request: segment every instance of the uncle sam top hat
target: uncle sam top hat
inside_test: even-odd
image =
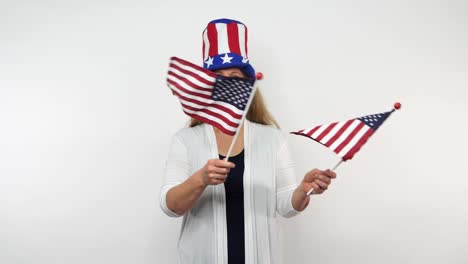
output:
[[[247,27],[242,22],[224,18],[222,19],[217,19],[209,22],[203,33],[203,67],[211,71],[221,69],[234,67],[239,68],[250,78],[255,78],[255,69],[249,64],[247,43],[248,37]]]

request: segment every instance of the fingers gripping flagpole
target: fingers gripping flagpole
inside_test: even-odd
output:
[[[340,161],[335,165],[331,171],[335,171],[337,168],[343,161],[341,158]],[[307,193],[307,195],[310,195],[314,190],[314,188],[310,189]]]
[[[255,94],[257,87],[258,80],[260,80],[263,78],[263,74],[260,72],[259,71],[256,75],[256,79],[254,83],[252,92],[251,93],[240,121],[233,139],[230,146],[227,154],[225,160],[228,161],[240,131],[240,129],[242,125],[248,111],[255,95]]]

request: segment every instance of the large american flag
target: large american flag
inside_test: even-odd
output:
[[[237,128],[238,128],[248,101],[253,89],[254,80],[232,77],[224,77],[182,59],[173,56],[170,60],[167,83],[173,94],[177,96],[182,106],[183,112],[194,118],[214,126],[229,135],[235,135]]]
[[[291,132],[292,134],[301,135],[312,139],[331,149],[345,161],[351,159],[360,149],[366,142],[371,135],[375,132],[394,110],[387,112],[365,116],[342,122],[337,122],[330,124],[317,126],[309,129],[303,129],[295,132]]]

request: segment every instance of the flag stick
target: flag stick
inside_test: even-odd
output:
[[[335,171],[338,166],[343,162],[342,158],[333,168],[332,171]]]
[[[341,158],[340,161],[333,167],[332,171],[335,171],[336,169],[343,161]],[[309,196],[314,190],[314,188],[313,188],[307,192],[307,196]]]
[[[253,89],[248,100],[246,107],[244,111],[233,139],[231,143],[230,147],[226,156],[225,161],[228,161],[235,143],[237,139],[241,127],[251,104],[253,100],[257,87],[258,80],[260,80],[261,79],[263,75],[260,75],[260,73],[256,75],[256,80],[253,86]]]

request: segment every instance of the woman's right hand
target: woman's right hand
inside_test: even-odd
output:
[[[217,159],[212,159],[207,161],[207,163],[198,171],[202,181],[205,186],[210,185],[216,185],[224,183],[231,168],[235,167],[234,163],[223,160]]]

